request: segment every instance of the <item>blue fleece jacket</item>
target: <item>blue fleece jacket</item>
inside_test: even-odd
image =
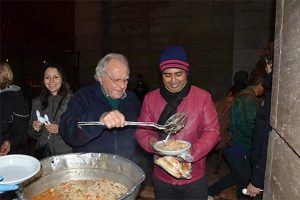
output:
[[[104,126],[82,126],[80,129],[77,125],[77,121],[99,121],[101,115],[105,112],[111,111],[113,109],[104,95],[101,89],[101,85],[98,83],[82,89],[76,92],[69,102],[67,110],[61,117],[60,125],[61,135],[67,144],[68,144],[72,147],[74,152],[87,152],[110,153],[123,156],[133,160],[136,154],[136,143],[134,135],[135,127],[129,126],[122,128],[108,129]],[[136,121],[138,118],[140,110],[140,103],[136,96],[131,91],[126,91],[126,97],[122,99],[119,105],[118,110],[123,113],[127,121]]]

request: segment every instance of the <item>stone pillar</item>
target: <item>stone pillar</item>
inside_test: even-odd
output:
[[[102,10],[102,5],[100,1],[75,1],[75,49],[80,53],[79,62],[79,66],[80,80],[81,86],[83,86],[93,82],[94,78],[93,79],[94,70],[98,62],[103,55],[101,55],[102,49],[102,42],[103,36],[101,20]]]
[[[300,70],[299,66],[300,62],[300,1],[281,0],[277,2],[275,34],[274,64],[272,96],[271,123],[273,130],[270,134],[266,174],[265,179],[265,186],[264,199],[270,200],[273,199],[279,200],[286,199],[299,199],[300,195],[300,133],[300,83],[299,79],[300,75]]]

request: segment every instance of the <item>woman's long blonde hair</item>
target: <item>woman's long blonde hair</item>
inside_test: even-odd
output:
[[[6,62],[1,62],[0,67],[0,89],[3,89],[7,87],[8,86],[13,84],[13,73],[8,63]]]

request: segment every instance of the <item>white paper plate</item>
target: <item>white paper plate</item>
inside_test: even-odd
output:
[[[1,156],[0,159],[0,174],[3,178],[3,179],[0,183],[3,184],[18,184],[23,182],[27,180],[39,172],[41,165],[39,161],[35,158],[27,155],[16,154],[12,154],[12,155]]]
[[[183,153],[189,149],[190,149],[191,145],[192,144],[186,141],[180,140],[177,140],[186,144],[187,144],[187,147],[183,149],[174,151],[169,151],[160,149],[158,146],[165,141],[159,141],[153,146],[155,150],[162,154],[162,155],[175,156],[179,155]]]

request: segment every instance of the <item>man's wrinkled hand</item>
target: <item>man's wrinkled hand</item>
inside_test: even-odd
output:
[[[115,128],[121,128],[125,126],[125,117],[122,113],[117,110],[113,110],[113,111],[103,113],[100,118],[100,122],[103,122],[108,129]]]

